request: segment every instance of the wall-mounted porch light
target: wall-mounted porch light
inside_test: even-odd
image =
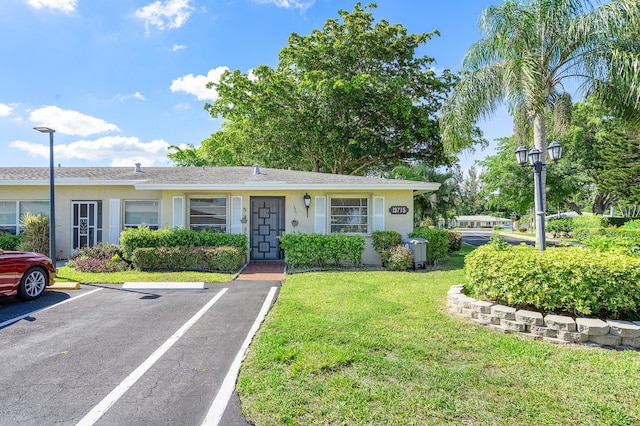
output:
[[[308,213],[310,205],[311,200],[311,196],[307,193],[304,194],[303,198],[307,213],[307,217],[308,217]]]

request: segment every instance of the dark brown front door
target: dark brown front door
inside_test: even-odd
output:
[[[250,240],[251,250],[251,260],[278,260],[283,258],[278,238],[285,230],[284,197],[251,197],[250,201],[251,205],[251,236]]]

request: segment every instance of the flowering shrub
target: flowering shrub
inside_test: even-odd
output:
[[[122,259],[120,247],[111,243],[102,242],[90,247],[83,247],[78,254],[72,257],[67,265],[73,267],[80,272],[104,273],[117,272],[130,269],[130,265]]]
[[[387,268],[394,271],[403,271],[408,269],[412,267],[414,258],[413,253],[409,249],[402,245],[397,245],[384,252],[387,256],[386,260]]]
[[[460,251],[462,244],[462,236],[459,231],[448,230],[448,253],[457,252],[455,251]]]

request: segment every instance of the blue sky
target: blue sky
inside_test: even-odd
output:
[[[220,120],[211,118],[203,108],[204,102],[215,100],[215,91],[205,88],[206,82],[215,80],[224,69],[248,71],[262,64],[276,66],[278,54],[293,31],[305,36],[315,28],[320,29],[327,19],[337,17],[339,9],[352,10],[356,1],[328,0],[1,0],[0,5],[0,82],[0,166],[49,166],[49,136],[32,130],[34,126],[46,126],[55,129],[55,163],[64,166],[132,166],[136,161],[148,166],[172,165],[166,156],[168,145],[198,144],[219,128]],[[482,9],[494,2],[481,0],[378,0],[373,17],[404,25],[410,33],[440,31],[441,36],[432,38],[418,53],[436,58],[435,68],[458,70],[467,47],[480,37],[477,21]],[[488,140],[512,134],[512,123],[504,112],[481,124]],[[465,170],[477,159],[490,154],[490,150],[460,156]]]

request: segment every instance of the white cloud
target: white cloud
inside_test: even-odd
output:
[[[77,5],[77,0],[26,0],[26,3],[30,6],[36,9],[40,9],[46,7],[54,11],[58,10],[66,13],[70,13],[74,11]]]
[[[174,44],[172,47],[172,51],[174,52],[179,50],[186,49],[187,47],[186,45],[180,44]]]
[[[84,137],[93,134],[120,130],[117,126],[100,119],[86,115],[76,111],[61,109],[55,106],[47,106],[32,111],[29,116],[29,120],[39,126],[45,126],[53,128],[59,133],[82,136]]]
[[[301,0],[253,0],[258,3],[265,4],[272,4],[278,7],[295,9],[299,9],[303,11],[307,9],[312,6],[315,2],[315,0],[309,0],[305,1]]]
[[[147,166],[167,164],[168,143],[163,140],[156,140],[144,143],[135,137],[108,136],[92,140],[82,140],[68,144],[55,144],[54,149],[54,156],[56,160],[84,160],[96,164],[106,164],[106,159],[110,166],[131,166],[137,162]],[[15,141],[10,143],[11,147],[24,151],[30,156],[48,158],[49,154],[49,144],[42,145],[24,141]]]
[[[154,26],[160,30],[176,28],[180,28],[189,18],[193,9],[190,5],[190,0],[168,0],[164,2],[157,1],[141,8],[135,12],[137,17],[145,21],[145,28],[147,33],[149,33],[149,27]]]
[[[199,75],[195,76],[191,74],[181,77],[173,81],[170,88],[171,92],[185,92],[196,96],[198,100],[216,100],[218,97],[217,91],[213,88],[209,89],[205,85],[210,82],[219,82],[221,76],[224,72],[229,70],[229,68],[224,66],[209,70],[208,75]]]
[[[129,99],[141,100],[144,101],[145,97],[139,92],[135,92],[135,93],[127,95],[123,95],[119,93],[114,98],[122,102]]]
[[[6,117],[10,115],[14,108],[8,105],[0,103],[0,117]]]
[[[176,110],[189,110],[191,109],[191,105],[189,103],[183,102],[175,105],[174,108]]]

